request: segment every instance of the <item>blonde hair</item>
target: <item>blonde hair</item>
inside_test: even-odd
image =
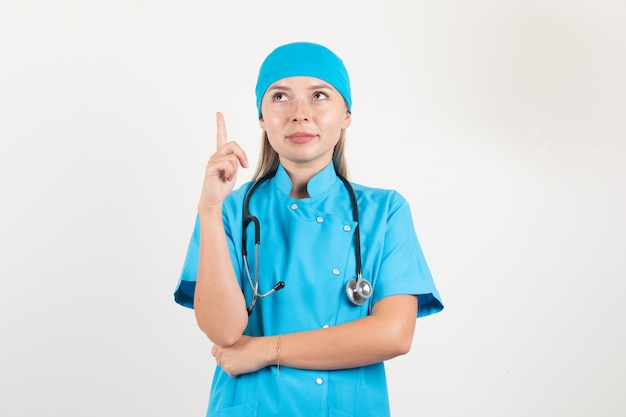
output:
[[[277,170],[279,163],[279,158],[277,153],[271,146],[266,132],[264,130],[262,137],[261,151],[257,167],[253,176],[253,180],[257,180]],[[342,128],[339,139],[334,149],[332,158],[335,170],[338,175],[348,179],[348,170],[345,155],[345,129]]]

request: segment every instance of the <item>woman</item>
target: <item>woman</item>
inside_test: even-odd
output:
[[[208,159],[196,224],[175,296],[176,302],[194,309],[198,325],[215,345],[211,351],[217,362],[207,416],[389,416],[384,361],[410,351],[416,317],[432,314],[443,308],[414,231],[409,205],[398,192],[348,183],[343,152],[346,130],[351,124],[351,98],[349,77],[341,59],[323,45],[300,42],[279,46],[265,60],[260,69],[256,90],[260,126],[263,131],[262,155],[254,180],[233,191],[238,169],[249,165],[245,152],[236,142],[228,141],[223,115],[217,114],[217,151]]]

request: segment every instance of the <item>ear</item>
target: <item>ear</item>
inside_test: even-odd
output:
[[[350,112],[346,110],[346,111],[342,126],[344,130],[351,125],[351,114]]]
[[[261,128],[261,129],[265,131],[265,125],[263,117],[260,117],[259,120],[259,125]]]

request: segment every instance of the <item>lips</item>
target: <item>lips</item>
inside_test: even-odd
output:
[[[294,133],[287,135],[286,138],[292,142],[297,143],[305,143],[317,137],[317,135],[315,134],[304,132],[294,132]]]

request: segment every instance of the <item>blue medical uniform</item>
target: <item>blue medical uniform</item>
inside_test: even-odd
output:
[[[354,241],[355,224],[349,192],[335,173],[332,162],[308,182],[309,199],[290,198],[291,181],[283,167],[279,166],[275,176],[258,187],[250,200],[249,213],[258,217],[261,227],[259,254],[259,293],[267,292],[279,281],[285,281],[283,289],[265,298],[258,299],[249,320],[245,334],[252,336],[268,336],[317,329],[352,321],[370,314],[375,303],[384,297],[400,294],[418,295],[418,317],[440,312],[443,306],[416,236],[408,203],[397,191],[353,185],[358,200],[363,276],[373,284],[373,294],[368,303],[358,307],[350,302],[345,291],[346,283],[356,276]],[[214,417],[254,416],[329,417],[338,416],[381,417],[390,415],[384,364],[378,363],[358,368],[328,371],[304,370],[281,366],[278,376],[274,366],[232,378],[218,366],[214,374],[207,416]],[[229,195],[223,205],[223,217],[232,260],[241,287],[249,305],[252,295],[242,260],[242,221],[244,196],[252,183],[247,183]],[[197,220],[174,299],[181,305],[192,308],[198,262],[199,242],[199,224]],[[255,267],[253,229],[251,224],[247,230],[248,261],[253,276]]]

